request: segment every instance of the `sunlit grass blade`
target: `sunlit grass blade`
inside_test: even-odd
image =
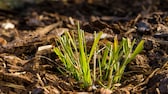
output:
[[[110,44],[108,43],[106,46],[104,51],[103,54],[101,65],[101,67],[105,67],[106,64],[108,59],[108,55],[110,51],[109,52],[110,48]]]
[[[75,44],[75,39],[72,38],[69,32],[66,32],[67,35],[72,44],[72,45],[75,50],[76,51],[77,51],[76,42]]]
[[[65,58],[63,54],[60,50],[60,48],[59,50],[56,46],[54,49],[55,54],[56,52],[60,60],[64,63],[65,63]]]
[[[109,58],[108,63],[107,61],[105,66],[107,66],[103,69],[106,70],[105,73],[104,77],[103,75],[104,80],[107,80],[108,78],[111,66],[111,62],[113,62],[113,50],[112,45],[108,45],[106,46],[109,50],[109,57],[108,55]]]
[[[94,37],[94,42],[91,49],[87,63],[88,61],[89,63],[91,59],[95,50],[100,39],[102,34],[103,34],[103,32],[99,32],[96,36],[96,31],[94,34],[95,39]]]
[[[114,38],[114,47],[113,45],[114,49],[114,53],[116,53],[118,49],[118,43],[117,34]]]
[[[134,57],[135,59],[135,56],[141,52],[143,50],[144,46],[143,47],[144,43],[144,40],[141,40],[139,44],[138,44],[136,48],[132,54],[130,58],[132,60]]]
[[[89,61],[88,63],[87,58],[88,60],[87,55],[85,51],[86,45],[84,35],[84,31],[80,30],[79,23],[78,24],[78,35],[79,49],[79,59],[82,71],[83,75],[83,81],[84,79],[83,83],[84,81],[84,87],[88,86],[92,84],[91,73],[90,75],[90,70]]]

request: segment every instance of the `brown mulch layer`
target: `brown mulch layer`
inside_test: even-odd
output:
[[[85,31],[85,36],[88,42],[93,40],[93,34],[95,30],[97,32],[102,31],[108,35],[101,40],[113,41],[113,36],[117,35],[120,40],[123,37],[128,37],[131,39],[135,38],[138,42],[143,39],[145,42],[143,51],[131,62],[129,63],[121,80],[121,85],[117,87],[113,92],[115,94],[128,94],[132,93],[153,94],[168,94],[168,88],[167,86],[168,82],[168,23],[167,0],[136,0],[132,1],[126,0],[106,0],[107,2],[93,0],[93,3],[84,2],[74,3],[73,0],[66,3],[61,1],[45,1],[38,4],[26,6],[24,7],[11,10],[0,10],[0,84],[0,93],[5,94],[43,94],[74,93],[74,94],[83,93],[90,94],[95,93],[103,93],[102,89],[99,85],[96,90],[85,89],[81,89],[79,84],[70,76],[61,74],[59,70],[62,66],[52,49],[55,45],[56,37],[61,36],[64,31],[75,32],[77,28],[76,24],[79,20],[81,28]]]

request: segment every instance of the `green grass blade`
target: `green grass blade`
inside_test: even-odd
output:
[[[134,57],[143,50],[144,46],[143,47],[144,43],[144,39],[143,41],[142,39],[132,54],[130,59],[136,58]]]
[[[55,54],[56,53],[57,54],[61,61],[63,61],[64,57],[60,50],[60,48],[59,50],[56,46],[54,49]]]
[[[116,35],[114,38],[114,52],[115,54],[118,50],[118,40]]]
[[[107,44],[103,54],[101,65],[102,68],[105,67],[106,63],[107,63],[108,55],[110,51],[109,52],[110,48],[110,44]]]
[[[79,54],[80,58],[79,57],[80,61],[79,59],[81,66],[81,67],[83,74],[84,85],[85,87],[91,85],[92,83],[90,72],[89,62],[87,62],[87,56],[85,51],[86,45],[84,35],[84,33],[81,29],[80,31],[79,22],[78,24],[78,38],[79,46],[79,50],[80,56]]]
[[[72,44],[72,45],[75,50],[76,51],[77,51],[76,42],[75,44],[75,39],[72,38],[69,32],[66,32],[67,35],[69,39]]]
[[[102,34],[103,34],[103,32],[99,32],[96,36],[96,33],[94,33],[94,38],[95,36],[94,41],[94,42],[91,49],[87,63],[88,62],[90,62],[92,55],[93,57],[94,50],[95,50],[100,39]]]

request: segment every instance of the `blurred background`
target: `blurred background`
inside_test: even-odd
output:
[[[132,1],[124,0],[0,0],[0,9],[4,9],[7,10],[21,7],[25,6],[27,4],[37,4],[44,1],[59,1],[65,3],[63,4],[74,3],[78,4],[82,3],[86,3],[98,5],[106,5],[104,4],[109,5],[111,6],[119,3],[122,4],[128,4],[128,5],[132,2],[133,5],[133,2],[136,2],[137,6],[139,4],[144,4],[144,2],[150,4],[158,4],[162,2],[162,3],[166,3],[168,0],[130,0]]]

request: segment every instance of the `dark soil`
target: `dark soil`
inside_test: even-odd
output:
[[[133,61],[129,63],[121,80],[121,85],[114,89],[113,94],[118,94],[168,94],[168,21],[168,0],[106,0],[107,2],[99,0],[92,2],[94,3],[80,2],[79,3],[71,2],[66,3],[59,1],[46,1],[39,4],[26,6],[21,8],[10,10],[0,10],[0,83],[0,94],[47,94],[70,93],[74,94],[83,93],[85,94],[102,93],[100,87],[95,90],[82,89],[72,77],[63,75],[59,72],[58,68],[61,64],[52,49],[55,46],[56,36],[60,36],[66,30],[70,32],[74,31],[75,33],[77,27],[76,24],[80,20],[80,26],[86,33],[86,37],[90,42],[92,38],[90,38],[94,31],[107,33],[111,37],[105,37],[105,40],[113,41],[113,35],[118,35],[119,39],[123,37],[128,37],[131,39],[136,39],[138,43],[141,39],[145,40],[144,49]]]

